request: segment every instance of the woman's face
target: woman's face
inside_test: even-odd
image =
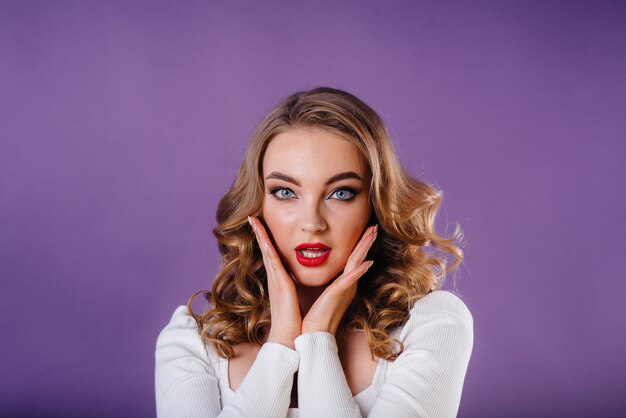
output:
[[[262,216],[285,267],[295,278],[300,285],[315,287],[325,285],[342,272],[349,256],[367,226],[371,214],[368,173],[363,161],[354,145],[341,136],[319,128],[298,128],[277,135],[270,141],[262,162],[265,191]]]

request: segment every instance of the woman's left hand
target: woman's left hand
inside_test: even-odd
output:
[[[356,294],[358,280],[372,265],[374,261],[364,261],[367,254],[377,236],[377,226],[373,226],[367,229],[347,260],[343,273],[325,289],[312,306],[302,322],[302,333],[321,331],[329,332],[334,335],[346,311]]]

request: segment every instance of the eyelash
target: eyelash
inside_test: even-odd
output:
[[[292,198],[296,195],[291,189],[284,187],[277,187],[273,189],[268,193],[272,195],[278,200],[287,200]],[[342,187],[334,190],[330,195],[331,196],[340,191],[345,191],[351,194],[351,196],[347,198],[343,199],[335,199],[341,201],[349,201],[355,198],[358,193],[355,189],[348,187]],[[281,197],[277,196],[277,193],[284,190],[289,192],[294,196],[285,197]]]

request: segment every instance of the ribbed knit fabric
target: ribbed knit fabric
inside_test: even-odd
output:
[[[459,298],[445,291],[437,291],[417,301],[405,326],[391,335],[404,343],[404,352],[393,362],[387,362],[386,380],[373,395],[376,399],[371,408],[364,408],[356,403],[349,389],[338,357],[335,339],[331,334],[322,332],[302,335],[295,340],[295,346],[300,355],[298,379],[298,394],[300,417],[386,417],[455,417],[458,411],[464,379],[473,344],[473,320],[467,308]]]
[[[187,314],[185,305],[176,309],[170,322],[158,337],[156,350],[155,385],[158,417],[184,417],[188,418],[203,417],[282,417],[287,415],[294,374],[298,367],[299,354],[287,347],[277,343],[266,343],[260,350],[254,363],[236,393],[226,405],[222,403],[218,382],[221,376],[216,375],[215,367],[222,360],[205,347],[199,335],[194,319]]]
[[[301,335],[294,342],[296,350],[300,353],[301,358],[298,376],[298,402],[300,417],[304,418],[313,417],[361,417],[361,412],[353,398],[342,368],[338,355],[338,349],[335,338],[332,334],[325,332],[315,332]]]
[[[157,416],[162,417],[214,417],[218,416],[273,417],[427,417],[455,417],[458,410],[464,379],[473,345],[473,318],[465,305],[457,296],[445,291],[436,291],[417,301],[406,324],[390,334],[404,343],[404,352],[393,362],[379,361],[371,386],[352,398],[338,357],[336,341],[333,335],[323,332],[304,334],[295,340],[296,351],[278,344],[266,343],[261,349],[253,365],[235,394],[228,386],[228,362],[220,358],[200,340],[195,323],[186,313],[186,307],[178,307],[169,325],[162,332],[157,342],[156,373]],[[298,397],[299,409],[288,409],[293,376],[298,367]]]

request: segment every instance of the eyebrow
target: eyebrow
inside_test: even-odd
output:
[[[325,184],[329,185],[336,182],[347,179],[356,179],[362,182],[362,178],[356,173],[351,171],[348,172],[343,172],[335,175],[328,180],[327,180]]]
[[[354,179],[362,181],[362,178],[356,173],[352,171],[348,171],[337,174],[333,176],[325,182],[325,185],[329,185],[336,182],[347,179]],[[282,173],[276,172],[271,172],[265,179],[267,180],[272,179],[276,179],[285,181],[296,185],[301,186],[300,182],[294,178],[288,175]]]

